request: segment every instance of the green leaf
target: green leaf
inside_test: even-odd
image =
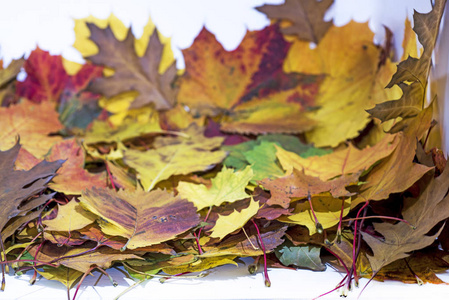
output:
[[[311,245],[301,246],[293,246],[293,243],[287,242],[274,251],[276,255],[283,265],[288,266],[293,265],[302,268],[307,268],[316,271],[324,271],[326,268],[322,262],[320,257],[320,253],[321,247]]]

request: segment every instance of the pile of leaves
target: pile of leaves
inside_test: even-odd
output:
[[[328,264],[347,274],[337,287],[345,294],[360,277],[418,282],[443,283],[435,274],[449,269],[449,227],[444,221],[449,218],[449,173],[443,153],[438,149],[440,140],[434,96],[428,97],[428,78],[432,63],[432,56],[446,0],[437,0],[428,14],[414,13],[414,29],[407,20],[403,43],[404,55],[399,65],[392,60],[391,37],[388,30],[385,45],[376,45],[367,23],[352,22],[340,28],[322,19],[332,0],[287,0],[285,4],[264,6],[257,8],[273,20],[271,25],[259,31],[249,31],[235,51],[226,51],[207,29],[202,30],[189,48],[184,50],[185,70],[177,70],[168,39],[161,36],[150,21],[139,39],[112,15],[107,21],[90,18],[75,21],[76,47],[86,59],[85,65],[75,64],[37,48],[25,59],[16,60],[0,70],[0,201],[3,211],[0,217],[2,270],[13,268],[17,274],[29,271],[48,279],[60,281],[70,289],[94,269],[106,274],[106,269],[118,265],[139,282],[155,277],[163,281],[180,274],[202,272],[224,264],[236,264],[242,256],[256,258],[248,270],[253,273],[264,265],[265,285],[271,286],[266,267],[307,268],[321,272]],[[23,82],[15,78],[23,67],[27,75]],[[422,48],[418,50],[416,35]]]

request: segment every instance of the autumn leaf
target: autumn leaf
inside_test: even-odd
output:
[[[425,103],[425,95],[430,69],[432,62],[432,55],[438,34],[440,22],[443,14],[446,0],[435,1],[431,11],[427,14],[423,14],[416,12],[414,15],[414,29],[424,50],[420,58],[410,56],[399,64],[395,73],[386,87],[390,88],[397,84],[402,90],[403,94],[400,99],[388,101],[383,103],[377,104],[374,108],[367,110],[371,115],[384,121],[398,117],[404,118],[416,116],[424,107]]]
[[[51,243],[46,243],[40,247],[36,244],[29,248],[29,253],[37,260],[47,262],[55,261],[55,264],[60,265],[85,273],[93,266],[97,266],[104,269],[111,267],[114,262],[130,259],[142,259],[141,257],[126,251],[123,252],[106,247],[102,247],[93,251],[89,251],[93,249],[86,246],[79,246],[75,248],[66,246],[58,246]]]
[[[335,198],[342,197],[349,197],[354,194],[346,190],[346,186],[355,185],[357,184],[360,173],[354,173],[350,175],[345,175],[327,181],[323,181],[319,178],[306,175],[301,171],[294,169],[292,174],[276,179],[266,179],[259,182],[266,189],[270,190],[271,197],[266,203],[270,205],[279,205],[285,208],[289,207],[292,198],[304,198],[310,195],[315,195],[328,192]]]
[[[147,107],[132,111],[134,112],[128,112],[120,121],[120,125],[115,125],[110,119],[102,121],[98,120],[94,121],[85,135],[83,139],[84,143],[91,144],[102,142],[108,143],[117,142],[121,142],[133,138],[142,136],[153,133],[161,133],[162,129],[160,127],[156,110]]]
[[[373,165],[378,161],[390,155],[398,145],[400,138],[394,135],[386,135],[384,138],[372,147],[368,146],[363,149],[359,149],[350,144],[347,147],[322,156],[312,156],[304,158],[294,153],[285,150],[277,146],[277,158],[284,169],[287,173],[291,173],[293,169],[302,170],[307,175],[317,177],[325,181],[343,174],[350,174],[368,170]]]
[[[58,119],[58,115],[54,109],[54,105],[48,101],[40,104],[35,104],[28,101],[23,101],[18,104],[7,107],[0,107],[0,128],[6,129],[0,133],[0,150],[5,150],[12,147],[16,142],[18,136],[20,136],[21,143],[25,149],[37,158],[42,158],[48,151],[53,144],[62,139],[57,136],[50,136],[51,133],[54,133],[63,128]]]
[[[203,253],[202,257],[209,257],[229,255],[237,255],[241,257],[252,256],[258,256],[263,255],[262,249],[255,245],[259,245],[259,239],[256,230],[247,231],[247,236],[243,232],[233,235],[229,235],[222,240],[217,244],[203,246]],[[287,228],[281,223],[279,222],[260,228],[260,235],[265,247],[266,254],[272,252],[280,245],[284,242],[283,237]]]
[[[2,87],[11,81],[16,78],[16,77],[20,71],[25,61],[25,59],[21,58],[17,60],[12,60],[8,67],[4,68],[3,69],[3,64],[1,64],[0,69],[0,87]],[[1,97],[0,100],[2,100]]]
[[[194,125],[183,131],[183,136],[169,137],[159,137],[155,139],[154,145],[155,149],[151,149],[143,152],[131,149],[125,151],[123,160],[129,166],[133,168],[139,173],[141,182],[145,190],[152,190],[157,183],[173,175],[188,174],[192,172],[202,171],[210,169],[213,165],[221,162],[226,157],[226,152],[220,150],[212,151],[220,146],[223,139],[219,137],[209,138],[204,137],[203,133],[204,129]]]
[[[259,208],[258,202],[251,200],[247,208],[243,209],[239,212],[235,211],[229,215],[225,216],[219,216],[218,220],[216,221],[215,225],[211,230],[212,232],[209,237],[223,239],[227,235],[239,229],[245,225],[249,219],[251,219],[257,212]]]
[[[449,198],[447,194],[449,183],[449,168],[446,168],[442,174],[436,178],[431,178],[430,182],[422,193],[417,199],[409,198],[404,200],[404,207],[402,210],[402,216],[409,223],[399,222],[395,224],[385,223],[374,224],[375,231],[382,235],[382,238],[377,238],[367,233],[362,232],[363,238],[372,250],[374,254],[368,256],[374,275],[384,266],[399,259],[409,256],[412,251],[421,249],[432,244],[442,228],[441,226],[436,234],[427,235],[427,233],[441,221],[449,218]]]
[[[56,171],[61,167],[63,161],[55,161],[53,162],[43,161],[28,171],[14,170],[14,162],[18,154],[21,145],[17,142],[16,145],[6,151],[0,151],[0,203],[2,207],[2,216],[0,219],[0,230],[3,230],[8,221],[17,216],[23,216],[33,209],[48,201],[47,197],[44,195],[27,200],[31,196],[37,195],[45,189],[49,181],[56,175]],[[6,238],[4,235],[2,239]]]
[[[87,23],[90,33],[90,39],[99,47],[99,53],[85,58],[95,64],[105,66],[114,69],[113,75],[95,80],[88,89],[94,92],[102,94],[107,97],[111,97],[131,90],[139,93],[132,103],[130,108],[137,108],[148,104],[153,103],[157,109],[167,109],[174,106],[177,90],[171,86],[176,74],[176,70],[174,62],[162,75],[158,71],[163,51],[163,47],[155,30],[150,38],[144,55],[140,57],[136,54],[135,45],[135,39],[130,29],[124,41],[120,41],[115,37],[109,24],[104,30],[91,23]]]
[[[232,202],[246,198],[249,196],[244,190],[253,176],[252,168],[248,167],[242,171],[233,172],[233,169],[228,169],[224,166],[223,168],[212,181],[212,186],[209,188],[202,184],[199,185],[190,183],[182,182],[179,183],[177,189],[180,196],[190,201],[200,210],[206,207],[219,206],[225,202]]]
[[[215,257],[208,257],[200,258],[196,261],[192,263],[184,265],[164,268],[161,270],[165,273],[174,275],[189,272],[199,272],[217,267],[222,265],[231,264],[238,266],[238,264],[233,260],[238,256],[234,255],[227,256],[223,256]]]
[[[328,8],[333,4],[333,0],[325,0],[321,1],[311,0],[287,0],[282,5],[266,5],[255,8],[259,11],[266,14],[270,19],[278,19],[287,21],[289,23],[280,30],[287,35],[297,35],[298,39],[313,42],[317,45],[332,25],[332,21],[324,21],[324,15]]]
[[[311,198],[313,209],[319,223],[320,223],[324,229],[330,228],[339,223],[342,209],[342,203],[344,201],[342,217],[346,216],[349,212],[351,207],[351,201],[349,197],[344,200],[334,198],[328,195],[319,195]],[[315,220],[311,211],[310,204],[306,201],[297,201],[291,216],[282,216],[277,220],[284,222],[307,226],[310,236],[317,232]]]
[[[392,193],[402,192],[408,188],[432,168],[414,162],[416,150],[416,140],[421,138],[430,126],[432,118],[432,106],[431,105],[410,121],[404,131],[399,133],[398,138],[400,139],[398,145],[391,155],[386,158],[373,168],[363,180],[368,182],[361,187],[361,196],[353,201],[354,206],[367,200],[379,200],[386,199]],[[397,176],[397,174],[407,174],[407,176]]]
[[[96,216],[90,213],[80,206],[79,202],[73,200],[68,203],[64,205],[58,204],[57,214],[56,218],[44,220],[42,223],[46,226],[45,231],[73,231],[81,229],[94,222],[95,222]]]
[[[226,131],[244,133],[288,132],[302,132],[313,127],[313,122],[306,117],[304,112],[315,107],[315,97],[322,79],[320,75],[312,76],[301,74],[285,74],[282,70],[282,62],[289,48],[289,43],[284,40],[275,24],[260,31],[249,31],[237,49],[228,52],[218,43],[213,35],[205,29],[201,31],[190,48],[183,51],[186,64],[186,71],[181,80],[178,102],[188,106],[194,114],[213,116],[223,114],[227,117],[222,122],[222,130]]]
[[[369,114],[364,111],[370,108],[375,104],[386,101],[396,94],[395,90],[390,91],[383,89],[392,75],[384,74],[383,69],[390,70],[388,61],[379,68],[380,49],[373,42],[373,35],[367,24],[352,22],[342,27],[331,27],[315,49],[311,49],[308,42],[300,41],[295,41],[290,48],[284,63],[285,72],[295,72],[313,74],[327,74],[319,89],[314,105],[321,108],[307,113],[308,117],[316,123],[314,128],[306,133],[306,139],[317,147],[329,146],[334,147],[346,140],[358,136],[360,131],[370,122]]]
[[[34,102],[39,103],[43,101],[60,102],[62,94],[65,90],[76,92],[83,91],[93,79],[102,75],[102,68],[89,64],[85,64],[75,75],[71,76],[67,73],[63,65],[63,60],[61,55],[53,56],[37,47],[30,55],[25,62],[24,67],[27,74],[25,81],[17,83],[17,96],[24,97]]]
[[[82,272],[69,268],[62,266],[56,268],[47,266],[43,266],[43,270],[37,270],[38,273],[43,277],[49,280],[56,280],[60,282],[69,289],[73,287],[74,285],[83,274]]]
[[[320,256],[321,247],[316,246],[312,245],[299,246],[295,246],[290,243],[286,243],[279,247],[275,252],[277,257],[283,265],[288,266],[293,265],[297,267],[310,269],[316,271],[324,271],[326,268],[322,262]]]
[[[92,23],[102,29],[104,29],[109,26],[117,40],[123,41],[126,37],[129,29],[112,13],[107,19],[99,19],[92,16],[89,16],[85,18],[75,20],[75,42],[73,46],[78,50],[83,57],[89,57],[98,54],[99,50],[95,43],[91,40],[89,38],[91,34],[86,23]],[[141,37],[135,40],[134,46],[137,54],[140,58],[144,55],[147,48],[149,39],[153,32],[157,29],[151,19],[149,19],[143,30]],[[159,65],[159,73],[164,73],[175,61],[173,53],[171,49],[170,39],[159,35],[164,48],[161,61]]]
[[[83,190],[94,187],[106,187],[106,176],[105,172],[93,174],[84,169],[85,155],[84,150],[78,144],[76,140],[73,138],[59,142],[52,147],[50,152],[46,158],[51,161],[60,159],[62,160],[66,160],[65,164],[58,171],[58,176],[55,177],[49,185],[53,190],[67,194],[80,195]]]
[[[171,239],[197,225],[199,221],[195,206],[184,198],[176,197],[165,191],[157,190],[149,192],[139,191],[132,192],[121,190],[117,192],[112,190],[93,188],[83,192],[80,202],[83,207],[98,216],[98,220],[103,232],[109,235],[116,236],[122,236],[128,239],[126,247],[132,249],[157,244]]]

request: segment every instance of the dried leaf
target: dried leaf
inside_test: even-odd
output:
[[[172,239],[178,235],[196,226],[199,222],[195,207],[188,201],[179,197],[175,197],[168,192],[157,190],[150,192],[137,191],[133,192],[125,191],[121,190],[117,192],[113,190],[94,188],[85,191],[80,199],[81,205],[99,217],[98,221],[104,233],[114,236],[122,236],[128,239],[126,247],[132,249],[157,244]]]
[[[109,26],[102,30],[93,23],[86,23],[91,33],[90,38],[99,47],[99,53],[85,58],[95,64],[109,67],[114,69],[114,75],[95,80],[89,88],[92,92],[100,93],[108,97],[132,90],[139,92],[139,94],[132,103],[130,107],[135,108],[141,107],[148,104],[153,103],[157,109],[167,109],[174,106],[177,91],[172,87],[172,83],[176,75],[176,69],[173,63],[162,75],[158,72],[163,50],[163,47],[155,30],[151,36],[146,50],[143,56],[139,57],[136,53],[134,44],[135,39],[130,29],[124,41],[117,40]]]
[[[206,207],[219,206],[225,202],[232,202],[243,199],[248,197],[249,195],[245,193],[245,189],[249,182],[253,176],[252,168],[248,167],[242,171],[238,171],[234,173],[233,169],[229,169],[223,167],[222,171],[218,173],[216,177],[212,179],[212,186],[209,188],[202,184],[199,185],[190,183],[182,182],[179,183],[177,189],[180,196],[190,201],[200,210]]]
[[[300,39],[318,44],[319,42],[332,25],[332,21],[324,21],[324,15],[328,8],[333,4],[333,0],[324,0],[320,1],[314,0],[286,0],[284,4],[278,5],[266,5],[255,8],[259,11],[264,13],[269,17],[273,19],[279,19],[289,21],[288,25],[281,29],[284,34],[291,35],[295,35]]]
[[[81,229],[90,224],[95,223],[96,216],[82,208],[79,203],[73,200],[68,203],[64,205],[58,204],[57,214],[56,218],[44,220],[42,223],[46,226],[45,231],[73,231]]]
[[[211,230],[212,232],[210,237],[215,238],[223,239],[227,235],[239,229],[245,225],[249,219],[251,219],[257,212],[259,208],[259,204],[252,199],[249,204],[249,206],[245,209],[243,209],[239,212],[235,211],[229,215],[225,216],[219,216],[219,217],[215,225]]]

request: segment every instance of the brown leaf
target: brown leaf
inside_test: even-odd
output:
[[[94,188],[84,191],[80,199],[82,206],[95,214],[100,218],[98,221],[104,233],[114,236],[122,236],[128,239],[126,247],[132,249],[153,245],[172,239],[178,235],[194,227],[200,222],[194,205],[185,199],[179,197],[175,197],[166,191],[156,190],[150,192],[138,191],[133,192],[121,190],[117,192],[113,190],[93,187]]]
[[[299,39],[312,42],[318,44],[321,39],[332,25],[332,21],[324,22],[324,16],[328,8],[333,4],[333,0],[323,0],[319,1],[315,0],[286,0],[284,4],[278,5],[266,5],[255,8],[259,11],[266,14],[269,18],[285,20],[289,22],[289,24],[280,30],[287,35],[296,35]]]
[[[276,179],[267,179],[260,181],[263,187],[271,191],[271,197],[266,203],[270,205],[279,205],[285,208],[289,206],[292,198],[303,198],[312,195],[328,192],[335,198],[342,197],[348,197],[354,194],[346,190],[346,186],[352,185],[357,183],[360,173],[356,173],[349,175],[343,175],[337,178],[326,181],[323,181],[319,178],[305,175],[304,172],[293,169],[292,174]]]
[[[449,182],[449,168],[446,168],[442,174],[436,178],[431,178],[431,181],[418,199],[406,199],[404,202],[404,207],[402,211],[403,218],[416,227],[414,230],[409,224],[402,222],[396,224],[386,223],[374,224],[375,231],[382,235],[382,239],[374,237],[367,233],[362,232],[363,238],[371,248],[373,252],[373,256],[368,256],[372,268],[374,273],[378,272],[383,266],[402,258],[409,256],[411,251],[421,249],[433,243],[442,228],[435,234],[426,235],[432,228],[441,221],[449,217],[449,196],[446,195],[448,190]]]
[[[94,186],[97,187],[106,187],[106,173],[104,172],[96,174],[93,174],[84,169],[85,157],[84,149],[77,143],[76,139],[72,138],[73,139],[67,139],[57,143],[52,148],[47,158],[47,159],[52,161],[57,159],[66,160],[65,164],[58,171],[58,176],[55,177],[49,185],[53,190],[71,195],[80,195],[83,190]]]
[[[154,102],[157,109],[168,109],[174,107],[177,90],[172,88],[172,83],[176,75],[176,69],[174,63],[161,75],[158,71],[163,51],[163,47],[155,30],[151,37],[147,49],[142,57],[137,56],[134,45],[135,39],[130,29],[124,41],[117,40],[109,26],[105,29],[101,29],[92,23],[86,23],[91,33],[90,39],[99,47],[99,53],[85,58],[96,64],[106,66],[114,69],[115,73],[111,76],[95,80],[89,88],[93,92],[102,94],[107,97],[111,97],[131,90],[140,92],[129,108],[137,108]]]
[[[2,208],[2,213],[0,217],[0,230],[2,230],[8,221],[12,218],[19,215],[24,215],[29,211],[39,206],[48,201],[48,196],[44,195],[26,200],[29,198],[43,191],[50,180],[55,176],[56,172],[62,165],[62,161],[49,162],[45,161],[41,162],[29,171],[14,170],[14,162],[18,154],[21,145],[17,142],[16,145],[7,151],[0,151],[0,204]]]

